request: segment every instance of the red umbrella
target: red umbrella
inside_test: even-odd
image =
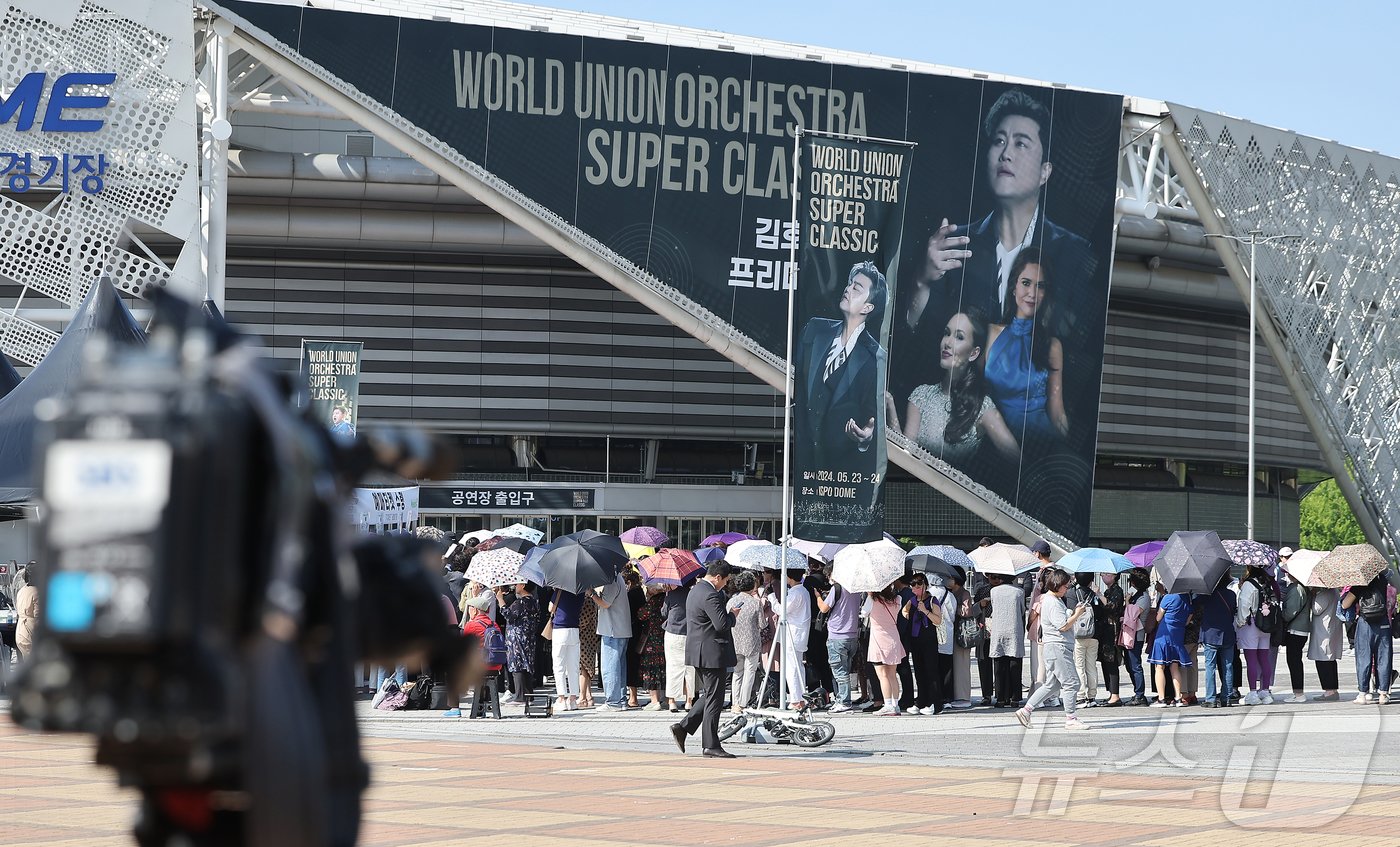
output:
[[[646,582],[676,585],[682,585],[689,581],[689,578],[704,569],[694,554],[687,550],[667,548],[638,561],[638,567]]]

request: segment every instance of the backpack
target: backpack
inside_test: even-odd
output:
[[[1096,628],[1095,621],[1098,610],[1097,598],[1093,594],[1082,587],[1076,586],[1075,591],[1076,604],[1081,603],[1088,603],[1090,614],[1082,615],[1075,623],[1073,629],[1073,635],[1076,639],[1094,637]]]
[[[497,665],[505,665],[507,661],[507,648],[505,639],[499,628],[493,625],[485,625],[483,629],[482,646],[485,662],[488,666]]]
[[[1282,611],[1278,602],[1271,592],[1255,584],[1259,589],[1259,604],[1252,616],[1252,622],[1256,628],[1265,633],[1271,633],[1281,629],[1286,624],[1282,619]]]
[[[1365,590],[1357,605],[1357,614],[1371,623],[1385,622],[1387,618],[1387,596],[1384,584],[1373,581]]]

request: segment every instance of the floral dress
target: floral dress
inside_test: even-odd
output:
[[[641,656],[641,676],[644,690],[664,690],[666,682],[666,670],[663,627],[664,615],[662,605],[664,592],[657,592],[649,597],[646,602],[638,611],[637,617],[643,628],[638,648]]]
[[[536,634],[538,630],[539,607],[537,599],[531,595],[526,595],[505,606],[503,613],[506,623],[507,661],[507,670],[511,672],[533,673],[534,660],[536,649]]]

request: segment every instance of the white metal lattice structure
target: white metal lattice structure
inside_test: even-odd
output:
[[[0,195],[0,277],[23,287],[16,307],[0,318],[0,343],[7,354],[34,365],[49,351],[58,335],[21,314],[32,294],[53,300],[70,310],[77,307],[93,281],[107,274],[127,293],[138,294],[146,287],[182,284],[199,289],[199,257],[195,154],[192,4],[167,0],[103,4],[81,0],[11,0],[0,20],[0,92],[7,96],[27,73],[45,71],[51,81],[69,72],[114,73],[117,81],[105,87],[112,101],[103,111],[104,127],[92,134],[18,132],[14,123],[0,124],[0,150],[31,153],[34,157],[101,153],[108,161],[102,191],[95,193],[33,189],[23,195]],[[142,226],[162,232],[183,245],[172,264],[144,246],[136,232]]]
[[[1263,312],[1261,334],[1296,381],[1294,393],[1324,448],[1340,446],[1346,460],[1331,462],[1339,482],[1374,539],[1379,535],[1395,546],[1400,534],[1400,335],[1400,160],[1216,114],[1171,105],[1174,136],[1167,141],[1188,157],[1191,175],[1212,211],[1205,226],[1242,239],[1252,232],[1301,234],[1302,239],[1260,246],[1256,271]],[[1247,248],[1221,247],[1233,277],[1248,259]]]

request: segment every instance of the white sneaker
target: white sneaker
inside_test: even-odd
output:
[[[1157,699],[1152,702],[1149,705],[1150,708],[1168,708],[1171,704],[1161,699]]]
[[[839,703],[837,703],[828,710],[828,713],[833,714],[850,712],[853,710],[851,706]]]
[[[1370,693],[1366,692],[1362,692],[1357,697],[1354,702],[1358,704],[1370,704],[1374,702]]]
[[[900,712],[898,706],[893,704],[887,703],[887,704],[875,712],[874,713],[875,716],[899,716]]]
[[[913,706],[905,711],[905,714],[918,716],[922,714],[922,709],[917,706]]]
[[[1260,705],[1262,702],[1258,691],[1252,690],[1241,700],[1241,705],[1254,706]]]
[[[1019,723],[1024,727],[1030,728],[1031,712],[1023,707],[1015,711],[1015,715]]]
[[[1286,703],[1304,703],[1308,701],[1308,698],[1303,694],[1295,694],[1285,700]]]
[[[1391,695],[1387,692],[1382,692],[1377,695],[1377,701],[1379,705],[1388,705],[1391,699]]]
[[[1260,691],[1260,703],[1263,705],[1270,705],[1275,702],[1271,691],[1265,690]]]
[[[1087,730],[1091,727],[1074,716],[1066,718],[1065,727],[1068,730]]]

